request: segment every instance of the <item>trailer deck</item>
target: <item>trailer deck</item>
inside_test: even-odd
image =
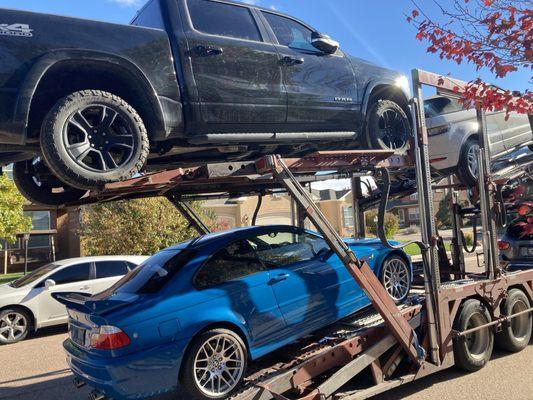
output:
[[[188,200],[241,195],[264,195],[282,190],[287,192],[298,206],[302,216],[310,220],[372,302],[373,310],[357,314],[258,361],[240,390],[232,396],[233,400],[349,400],[364,399],[452,366],[457,363],[454,351],[469,351],[467,341],[476,340],[478,331],[492,337],[495,332],[510,332],[508,323],[512,318],[522,324],[531,319],[533,296],[533,269],[507,273],[499,261],[496,227],[504,207],[495,197],[498,187],[529,172],[533,159],[527,157],[506,166],[498,176],[491,169],[484,111],[478,109],[478,121],[481,127],[479,160],[480,176],[477,191],[479,202],[474,208],[482,220],[484,274],[467,274],[460,260],[464,245],[460,232],[462,216],[454,199],[451,205],[454,216],[453,256],[451,262],[442,253],[443,245],[435,226],[433,203],[434,183],[428,155],[428,143],[421,85],[428,85],[455,96],[463,84],[450,78],[414,69],[413,82],[416,97],[412,100],[413,134],[411,148],[407,154],[399,156],[390,151],[359,150],[336,152],[318,152],[296,159],[285,160],[275,155],[248,162],[215,164],[156,173],[110,185],[69,206],[165,195],[202,235],[208,230],[187,205]],[[365,219],[360,216],[366,206],[380,202],[379,225],[382,226],[388,198],[418,192],[422,229],[421,240],[415,242],[423,253],[424,292],[414,296],[404,305],[396,306],[366,262],[359,260],[323,215],[305,188],[310,183],[331,178],[351,178],[359,186],[361,178],[373,176],[383,186],[379,195],[354,199],[354,215],[360,225]],[[469,299],[474,300],[490,315],[490,319],[458,329],[457,316],[465,312],[462,306]],[[510,312],[503,307],[510,289],[521,291],[530,301],[518,312]],[[450,181],[446,188],[454,193],[465,188]],[[378,234],[384,246],[391,247],[381,227]],[[360,377],[363,371],[370,371],[371,380]],[[404,178],[410,174],[415,179],[407,185]],[[361,188],[354,187],[354,193],[362,195]],[[364,232],[364,227],[357,226],[356,232]]]

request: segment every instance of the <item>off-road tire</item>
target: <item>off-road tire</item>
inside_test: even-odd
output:
[[[492,354],[494,342],[494,335],[492,327],[487,327],[471,334],[467,337],[456,337],[453,342],[454,353],[456,364],[460,369],[470,372],[478,371],[488,363]],[[453,329],[459,332],[463,332],[471,328],[491,322],[491,317],[486,307],[478,299],[468,299],[461,305],[454,323]]]
[[[69,95],[59,100],[46,116],[42,125],[40,139],[43,156],[51,170],[62,180],[74,187],[81,189],[98,189],[106,184],[128,179],[139,173],[146,163],[149,152],[149,140],[145,125],[137,111],[123,99],[111,93],[98,90],[83,90]],[[133,154],[127,164],[116,169],[106,172],[96,172],[84,168],[69,156],[66,150],[63,137],[63,130],[68,120],[75,112],[91,105],[104,105],[119,113],[122,119],[127,122],[131,130],[134,141],[134,147]]]
[[[211,338],[221,335],[230,335],[233,339],[241,348],[244,356],[243,371],[245,372],[247,367],[248,357],[247,347],[239,335],[232,331],[227,329],[214,329],[205,332],[194,338],[188,348],[184,357],[180,374],[180,381],[183,388],[187,395],[187,399],[194,400],[220,400],[226,398],[239,389],[246,374],[243,373],[238,383],[229,394],[222,396],[208,396],[201,392],[194,378],[195,370],[195,359],[197,354],[203,345]]]
[[[13,179],[17,188],[24,197],[31,202],[38,205],[51,206],[58,206],[77,201],[83,197],[87,192],[87,190],[79,189],[73,187],[65,183],[60,187],[64,190],[61,192],[53,192],[53,191],[39,186],[34,180],[32,175],[27,172],[26,163],[32,161],[22,161],[14,164],[13,167]]]
[[[403,145],[398,145],[394,150],[399,153],[405,152],[409,145],[409,139],[411,136],[411,123],[406,113],[402,107],[395,102],[390,100],[380,100],[369,107],[366,118],[365,131],[365,136],[366,144],[370,149],[385,150],[392,150],[378,135],[380,128],[380,118],[386,113],[391,111],[398,114],[399,120],[396,122],[406,129],[403,133]]]
[[[528,313],[516,317],[509,321],[504,322],[502,326],[502,330],[496,334],[495,340],[498,347],[509,352],[517,352],[521,351],[527,347],[531,338],[532,333],[533,317],[532,313]],[[508,293],[507,297],[501,305],[501,310],[503,315],[511,315],[526,310],[530,308],[530,301],[523,291],[516,289],[511,289]]]

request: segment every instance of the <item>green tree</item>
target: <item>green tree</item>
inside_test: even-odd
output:
[[[0,238],[11,243],[15,242],[17,233],[26,232],[30,231],[32,227],[31,219],[24,216],[23,207],[25,203],[25,199],[19,192],[14,184],[5,174],[0,174]]]
[[[386,213],[384,220],[384,228],[387,239],[392,239],[395,234],[399,231],[400,226],[399,222],[399,218],[394,214],[390,213]],[[378,214],[378,210],[372,210],[365,213],[365,219],[367,230],[370,233],[377,236],[377,225],[376,221]]]
[[[84,255],[112,255],[116,254],[133,255],[151,255],[162,249],[197,236],[197,232],[193,229],[188,227],[188,223],[170,202],[164,198],[147,198],[133,200],[99,204],[86,207],[82,210],[81,225],[79,232],[82,244],[82,251]],[[192,203],[191,206],[203,219],[210,226],[214,225],[214,216],[203,210],[200,203]]]
[[[439,203],[439,208],[436,215],[436,220],[438,228],[451,227],[451,208],[450,210],[451,193],[447,193]]]

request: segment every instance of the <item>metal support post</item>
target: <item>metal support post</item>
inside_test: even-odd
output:
[[[354,224],[354,233],[355,237],[360,239],[364,239],[366,235],[365,228],[365,216],[364,211],[360,205],[360,199],[363,197],[362,192],[362,183],[360,177],[352,177],[351,181],[352,195],[352,205]]]
[[[286,188],[299,206],[305,211],[307,216],[317,229],[331,248],[343,262],[348,271],[354,279],[365,292],[373,305],[383,318],[388,327],[414,363],[420,365],[425,357],[425,352],[419,343],[416,333],[402,316],[397,306],[366,262],[360,261],[327,220],[309,194],[301,185],[280,157],[270,156],[265,158],[270,166],[275,179]]]
[[[464,251],[462,243],[462,216],[459,214],[460,208],[459,200],[457,191],[453,190],[453,177],[448,178],[449,189],[447,189],[447,194],[451,195],[450,203],[452,230],[453,237],[451,243],[452,262],[454,271],[458,271],[463,277],[466,271],[465,264]]]
[[[203,235],[211,233],[210,229],[205,225],[200,217],[187,203],[182,201],[180,197],[175,195],[168,195],[167,198],[176,208],[182,215],[186,219],[190,226],[196,230],[199,235]]]
[[[491,195],[493,191],[490,162],[491,158],[490,143],[488,137],[486,115],[484,109],[477,109],[477,119],[480,129],[479,141],[480,147],[478,155],[478,185],[480,204],[480,214],[483,230],[483,252],[484,262],[488,279],[494,279],[499,273],[499,250],[497,240],[497,217],[494,205],[494,197]]]

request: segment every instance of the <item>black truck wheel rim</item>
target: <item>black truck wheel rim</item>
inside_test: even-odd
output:
[[[93,104],[78,110],[71,115],[65,125],[63,135],[64,146],[67,153],[77,164],[85,169],[95,172],[109,172],[119,169],[130,162],[136,152],[138,144],[135,138],[133,125],[120,112],[106,105]]]
[[[407,142],[408,132],[409,128],[405,119],[397,110],[389,109],[382,113],[379,119],[379,138],[388,149],[399,149],[404,147]]]

